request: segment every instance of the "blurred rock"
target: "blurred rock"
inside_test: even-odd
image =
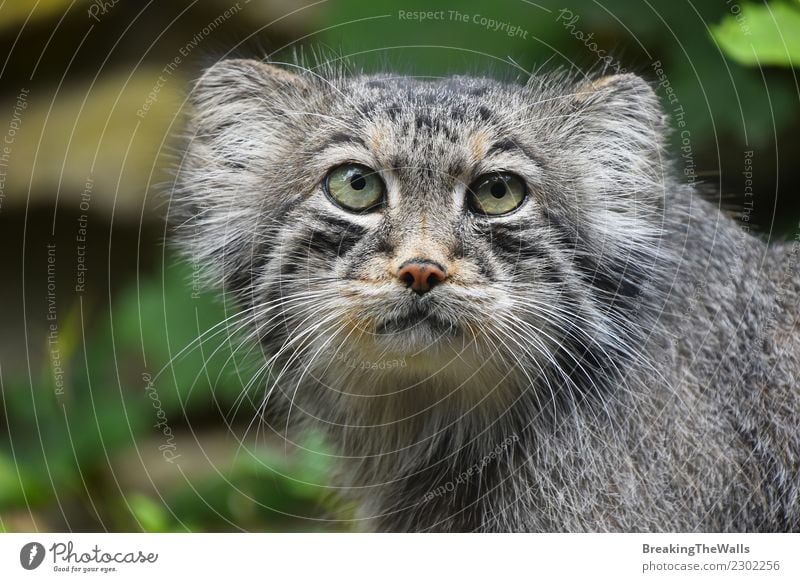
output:
[[[169,153],[173,151],[171,133],[180,129],[180,120],[176,115],[183,99],[184,78],[175,72],[168,76],[159,70],[144,68],[130,75],[119,73],[82,85],[72,85],[68,89],[43,92],[41,88],[28,89],[26,107],[20,111],[17,98],[4,102],[0,108],[11,120],[18,119],[5,182],[5,206],[42,202],[50,204],[58,197],[59,205],[77,207],[84,201],[95,211],[139,216],[142,210],[153,208],[153,195],[147,195],[153,185],[165,181],[164,167],[168,165]]]

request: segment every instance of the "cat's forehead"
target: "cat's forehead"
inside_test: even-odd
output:
[[[355,78],[341,94],[337,116],[345,118],[349,130],[358,141],[393,167],[416,166],[431,166],[441,168],[450,173],[485,156],[494,143],[506,136],[513,121],[509,111],[514,100],[513,91],[490,79],[454,78],[431,80],[422,80],[403,77],[376,76]]]
[[[498,121],[505,109],[505,104],[513,91],[493,80],[455,77],[440,79],[418,79],[406,77],[368,76],[354,79],[347,92],[344,107],[354,107],[357,113],[365,119],[393,123],[407,128],[411,125],[430,128],[434,123],[443,128],[456,128],[460,126],[466,129],[474,125],[482,125]]]

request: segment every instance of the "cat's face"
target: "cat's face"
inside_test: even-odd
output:
[[[653,94],[642,81],[628,76],[581,82],[552,79],[516,86],[483,79],[456,78],[427,82],[384,76],[326,80],[307,72],[297,75],[250,61],[227,61],[209,70],[195,89],[194,133],[182,171],[182,207],[194,214],[194,226],[185,238],[192,252],[224,286],[241,297],[263,342],[274,352],[283,349],[300,368],[367,368],[387,374],[437,375],[457,368],[461,376],[490,373],[496,380],[516,366],[530,384],[554,366],[575,369],[586,351],[611,340],[615,323],[633,304],[645,277],[636,247],[653,234],[661,196],[659,156],[661,117]]]

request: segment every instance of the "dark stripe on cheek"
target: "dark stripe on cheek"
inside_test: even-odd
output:
[[[545,225],[549,233],[562,247],[567,249],[574,248],[577,242],[578,236],[576,230],[559,216],[544,209],[543,214],[545,221]]]
[[[475,258],[475,263],[478,268],[481,275],[490,281],[497,281],[497,272],[494,266],[496,260],[492,255],[490,251],[485,251],[482,249],[474,248]]]
[[[492,246],[498,249],[504,253],[506,259],[517,258],[524,259],[528,259],[532,258],[541,259],[545,256],[543,250],[532,240],[530,232],[516,227],[510,227],[503,225],[493,225],[488,234],[488,239]]]
[[[586,242],[573,227],[557,216],[551,213],[545,212],[545,218],[548,222],[551,234],[565,251],[569,252],[569,259],[576,265],[578,273],[585,282],[602,294],[601,303],[622,306],[627,306],[631,299],[637,296],[640,290],[640,280],[638,270],[634,265],[634,258],[626,265],[611,257],[598,256],[591,244]]]
[[[373,249],[376,254],[388,255],[394,251],[394,245],[390,241],[388,236],[384,235],[379,235],[377,240]]]
[[[314,250],[327,257],[332,258],[343,256],[368,234],[366,229],[358,225],[330,216],[321,216],[317,219],[323,223],[320,227],[313,231],[308,239],[308,248]]]
[[[316,218],[321,222],[332,229],[338,230],[342,232],[346,232],[351,233],[359,237],[362,237],[366,235],[367,231],[364,227],[346,220],[334,216],[326,215],[320,215]]]
[[[262,273],[267,261],[267,246],[254,243],[245,248],[234,251],[228,248],[224,256],[219,259],[224,265],[224,276],[223,289],[234,294],[235,296],[245,298],[250,294],[254,280]],[[238,258],[245,253],[249,260],[242,266],[238,264]]]
[[[581,252],[575,253],[574,261],[582,278],[591,286],[601,292],[604,301],[625,307],[629,307],[630,300],[634,299],[640,292],[640,280],[636,268],[630,263],[622,265],[612,263],[607,265],[603,264],[596,258]]]
[[[282,276],[291,276],[296,274],[299,270],[298,258],[296,257],[293,258],[283,257],[281,263],[280,268],[280,272]]]
[[[229,275],[225,280],[223,288],[226,292],[231,292],[238,296],[246,297],[252,287],[253,277],[252,269],[241,269]]]

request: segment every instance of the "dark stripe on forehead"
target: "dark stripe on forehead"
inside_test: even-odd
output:
[[[329,137],[322,145],[318,147],[318,151],[322,151],[334,145],[346,143],[356,144],[366,148],[365,142],[359,137],[342,132],[336,132]]]
[[[446,121],[444,112],[427,108],[421,108],[415,112],[414,122],[417,132],[423,132],[426,137],[430,135],[441,134],[452,143],[457,143],[459,140],[458,132],[451,127]]]
[[[395,121],[402,111],[402,107],[398,103],[394,102],[384,108],[383,111],[392,121]]]
[[[488,121],[493,118],[493,114],[491,110],[484,106],[480,106],[478,109],[478,113],[482,121]]]
[[[519,151],[520,149],[514,141],[510,139],[503,139],[496,142],[487,150],[487,155],[497,152],[515,151]]]
[[[493,153],[509,152],[516,153],[523,155],[539,166],[544,167],[544,163],[537,154],[533,152],[530,148],[522,144],[518,141],[510,138],[504,138],[491,145],[487,151],[487,156]]]

